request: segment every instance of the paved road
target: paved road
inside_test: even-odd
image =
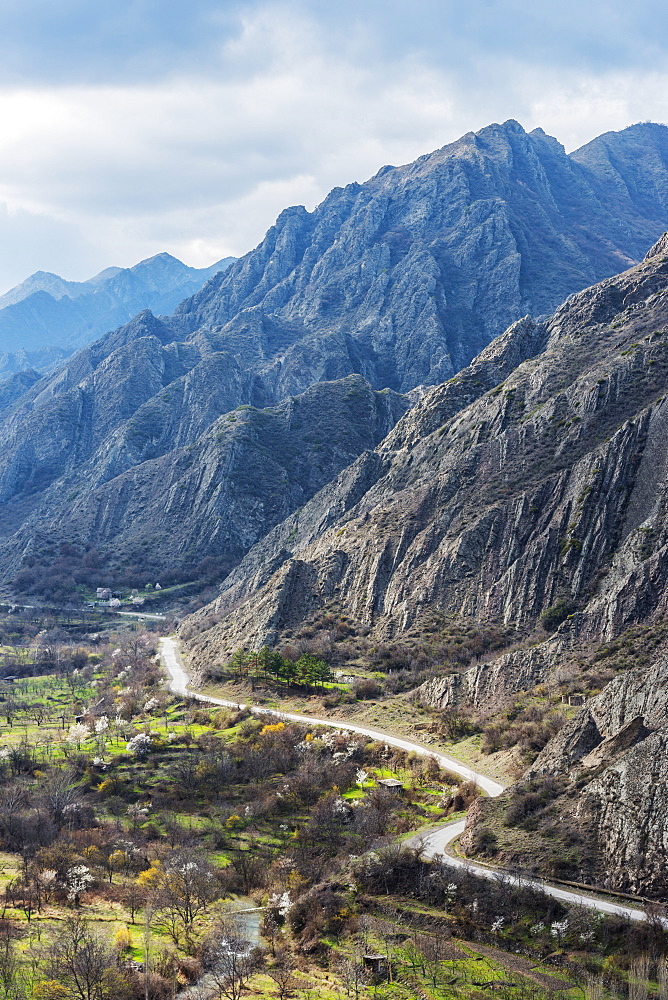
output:
[[[166,616],[163,614],[140,612],[120,611],[115,612],[120,615],[144,620],[165,621]]]
[[[170,690],[176,694],[225,707],[248,708],[255,714],[272,716],[291,721],[346,730],[380,740],[389,745],[434,758],[442,767],[476,783],[491,797],[499,796],[506,786],[469,768],[452,758],[413,741],[384,732],[375,728],[331,719],[323,719],[225,700],[204,695],[189,688],[190,679],[179,657],[176,639],[164,637],[159,640],[160,656],[163,664],[170,677]],[[449,867],[466,869],[481,877],[514,886],[532,888],[572,905],[580,905],[605,914],[621,916],[636,921],[648,920],[647,914],[643,910],[545,883],[540,880],[519,876],[463,859],[448,853],[446,848],[464,832],[465,820],[461,819],[416,836],[405,842],[407,846],[420,847],[422,855],[428,858],[437,858]],[[668,918],[663,923],[668,929]]]

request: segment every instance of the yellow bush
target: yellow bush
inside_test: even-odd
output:
[[[97,791],[102,795],[106,797],[115,794],[118,790],[120,783],[117,778],[110,777],[101,782],[97,787]]]
[[[261,730],[261,735],[268,733],[275,733],[282,732],[285,728],[285,723],[281,722],[274,724],[268,724],[264,726]]]
[[[70,990],[53,979],[36,984],[33,988],[32,993],[33,1000],[69,1000],[73,995]]]
[[[114,937],[114,947],[120,952],[127,951],[132,946],[132,941],[130,933],[127,927],[120,927],[117,931]]]
[[[137,883],[141,885],[149,885],[153,883],[161,873],[159,860],[155,860],[151,862],[151,867],[139,873],[137,879]]]

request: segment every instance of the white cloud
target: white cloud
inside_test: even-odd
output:
[[[0,218],[0,238],[11,217],[35,220],[51,237],[36,241],[34,225],[8,227],[19,251],[0,260],[0,290],[38,268],[65,271],[67,277],[85,277],[109,263],[126,265],[163,248],[200,267],[223,255],[243,253],[257,243],[280,210],[288,204],[304,203],[311,209],[333,186],[367,178],[384,164],[406,162],[487,123],[513,117],[529,128],[539,125],[573,148],[603,131],[639,120],[668,118],[665,100],[668,73],[656,68],[586,72],[580,68],[538,67],[517,56],[458,61],[456,36],[438,64],[412,48],[389,54],[362,24],[334,44],[324,24],[291,8],[273,6],[248,12],[236,36],[221,39],[217,66],[139,82],[52,86],[40,85],[0,88],[0,198],[11,214]]]

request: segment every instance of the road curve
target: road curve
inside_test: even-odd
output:
[[[377,729],[344,721],[324,719],[257,706],[247,705],[202,694],[189,688],[190,679],[178,655],[177,640],[163,636],[159,641],[159,653],[162,663],[170,678],[169,687],[174,694],[193,698],[203,702],[237,709],[248,708],[253,714],[277,717],[283,720],[328,727],[354,732],[402,749],[433,758],[444,768],[474,782],[492,798],[500,795],[506,786],[467,767],[449,756],[410,740],[389,734]],[[465,819],[460,819],[415,836],[404,842],[406,846],[419,848],[423,857],[434,858],[451,867],[465,869],[478,876],[515,887],[531,888],[571,905],[579,905],[607,915],[616,915],[635,921],[644,921],[648,919],[647,913],[640,909],[598,898],[549,884],[538,879],[524,877],[475,863],[447,853],[447,847],[464,832]],[[668,919],[661,919],[664,926],[668,929]]]

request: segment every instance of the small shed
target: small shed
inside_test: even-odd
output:
[[[404,786],[402,782],[395,778],[385,778],[381,779],[378,779],[377,784],[386,789],[393,794],[399,795],[403,794]]]
[[[387,980],[389,977],[389,964],[386,956],[377,954],[368,954],[363,956],[363,962],[364,966],[370,973],[375,983]]]

